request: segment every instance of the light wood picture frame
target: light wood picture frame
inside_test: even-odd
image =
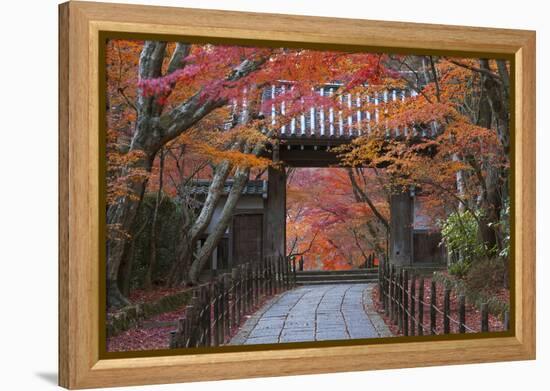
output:
[[[70,389],[274,376],[535,359],[535,32],[531,31],[282,15],[70,1],[59,6],[59,323],[59,385]],[[514,168],[513,243],[512,329],[508,336],[422,341],[407,341],[397,339],[383,343],[262,350],[216,352],[196,354],[105,359],[100,356],[101,319],[100,306],[102,278],[99,261],[104,243],[101,239],[102,226],[100,195],[103,186],[100,180],[104,157],[100,140],[100,96],[99,69],[102,32],[133,33],[171,37],[188,37],[315,45],[336,45],[382,51],[397,50],[407,53],[452,51],[479,57],[488,53],[509,56],[513,61],[514,90],[512,119]]]

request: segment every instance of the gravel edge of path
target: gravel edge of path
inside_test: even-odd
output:
[[[246,341],[248,337],[257,324],[260,319],[266,311],[270,309],[280,298],[289,291],[284,292],[280,293],[270,299],[257,311],[250,316],[244,323],[240,328],[236,335],[232,337],[230,341],[226,344],[227,346],[238,345],[243,345]]]
[[[372,298],[372,291],[375,285],[376,284],[369,284],[363,292],[363,303],[364,309],[373,326],[381,338],[388,337],[393,337],[395,336],[391,331],[375,308]]]

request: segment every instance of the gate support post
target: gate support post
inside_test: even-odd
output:
[[[270,166],[268,169],[268,181],[267,198],[265,202],[265,211],[264,256],[286,256],[286,174],[284,168],[275,168]]]
[[[390,198],[390,262],[395,265],[411,265],[413,260],[413,233],[414,211],[414,198],[407,192],[402,192],[397,194],[392,194]]]

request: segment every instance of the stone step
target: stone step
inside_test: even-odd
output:
[[[332,275],[347,274],[345,275],[351,274],[355,274],[378,273],[378,268],[369,268],[367,269],[362,269],[340,270],[335,271],[329,270],[314,270],[298,271],[296,272],[297,276],[304,275]]]
[[[349,284],[372,283],[376,283],[378,279],[364,279],[360,280],[317,280],[301,281],[297,280],[296,283],[299,285],[324,285],[345,284]]]
[[[364,274],[355,273],[351,274],[351,273],[340,273],[338,274],[301,274],[296,276],[297,281],[304,281],[327,280],[355,280],[376,279],[378,275],[375,273],[362,273]]]

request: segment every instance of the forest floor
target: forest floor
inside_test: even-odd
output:
[[[466,303],[466,327],[472,330],[465,329],[467,333],[475,333],[481,331],[481,313],[479,309],[470,303]],[[376,309],[390,329],[396,335],[401,336],[404,334],[391,321],[385,314],[381,304],[378,286],[373,289],[373,301]],[[458,333],[458,298],[455,292],[451,290],[450,301],[450,309],[451,317],[457,321],[457,323],[450,321],[451,333]],[[425,278],[424,291],[424,302],[428,305],[424,305],[424,319],[423,324],[429,326],[429,306],[431,303],[431,294],[430,292],[431,278]],[[504,331],[504,325],[503,320],[493,314],[489,314],[489,331]],[[441,310],[444,299],[444,288],[442,284],[437,283],[437,290],[436,303]],[[437,312],[436,321],[436,334],[443,334],[443,317]],[[509,301],[509,291],[505,290],[501,290],[494,294],[504,301]],[[429,333],[429,330],[425,330],[424,334]],[[415,312],[418,313],[418,307]]]
[[[170,332],[175,330],[177,321],[185,315],[185,304],[178,309],[160,314],[145,320],[141,326],[127,330],[115,336],[107,338],[107,351],[112,352],[122,352],[152,350],[169,349],[170,339]],[[148,292],[143,290],[135,291],[130,294],[130,298],[133,304],[155,301],[165,296],[181,292],[192,288],[181,288],[164,288]],[[263,306],[270,297],[264,296],[250,311],[245,313],[239,326],[232,328],[231,332],[226,338],[226,342],[233,338],[240,328],[257,310]]]
[[[164,297],[173,295],[182,292],[192,289],[189,287],[184,287],[180,286],[180,287],[169,288],[161,287],[152,290],[138,289],[134,290],[129,293],[128,298],[132,305],[146,303],[151,303],[156,301]],[[107,309],[108,314],[117,312],[118,310]]]
[[[170,331],[175,330],[175,325],[170,324],[166,326],[166,323],[175,322],[184,315],[185,305],[173,311],[160,314],[144,321],[144,325],[153,325],[151,326],[144,326],[130,329],[107,339],[107,351],[111,352],[132,351],[146,350],[167,349],[169,346]],[[161,327],[153,327],[156,322]]]

